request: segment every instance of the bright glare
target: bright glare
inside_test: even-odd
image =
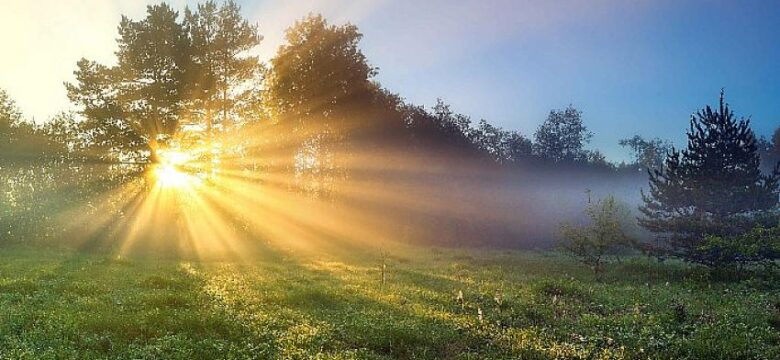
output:
[[[181,151],[169,150],[167,151],[159,151],[158,155],[162,164],[178,166],[183,164],[190,160],[190,155]]]
[[[187,153],[179,151],[160,151],[158,155],[160,159],[160,163],[154,168],[154,175],[160,186],[168,188],[175,187],[183,187],[187,185],[191,182],[191,176],[179,168],[191,159]]]
[[[190,176],[187,174],[179,170],[175,165],[169,164],[162,164],[157,166],[155,170],[155,174],[159,183],[163,187],[182,187],[186,185],[190,180]]]

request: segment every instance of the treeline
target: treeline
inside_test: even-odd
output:
[[[475,123],[440,101],[431,109],[411,104],[382,87],[375,79],[377,72],[358,47],[361,35],[355,25],[332,25],[320,16],[308,16],[287,29],[286,42],[266,65],[250,54],[262,40],[257,27],[242,17],[237,3],[208,1],[180,13],[165,4],[149,6],[143,19],[122,18],[118,28],[116,63],[113,67],[83,58],[76,63],[75,81],[64,85],[76,111],[62,113],[41,126],[25,122],[5,92],[0,99],[0,134],[4,191],[1,220],[5,235],[22,240],[36,234],[55,239],[63,231],[59,218],[74,221],[64,214],[77,213],[102,235],[114,233],[112,221],[97,225],[89,217],[98,215],[131,216],[131,208],[120,201],[104,201],[116,188],[149,181],[148,170],[163,161],[166,151],[187,151],[192,158],[186,170],[204,178],[218,170],[254,187],[268,188],[346,208],[340,221],[353,224],[362,221],[389,238],[437,243],[527,245],[527,239],[550,238],[559,220],[573,215],[581,201],[562,197],[562,193],[581,197],[584,189],[608,188],[630,177],[620,188],[638,194],[634,180],[645,182],[647,169],[662,169],[667,155],[676,153],[668,142],[638,136],[620,141],[636,159],[631,164],[611,164],[600,151],[587,149],[592,133],[586,128],[582,112],[572,106],[550,112],[532,136],[497,127],[482,119]],[[756,140],[766,165],[780,158],[780,128],[771,140]],[[252,211],[232,215],[244,228]]]

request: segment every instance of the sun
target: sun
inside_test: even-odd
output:
[[[193,180],[193,176],[184,171],[182,168],[187,162],[191,160],[191,156],[185,152],[169,150],[167,151],[161,151],[158,153],[159,163],[155,165],[152,173],[158,185],[164,188],[180,188],[189,185]]]
[[[159,183],[163,187],[182,187],[187,185],[190,181],[190,175],[187,174],[181,171],[175,166],[168,164],[161,164],[156,167],[155,171],[155,175]]]

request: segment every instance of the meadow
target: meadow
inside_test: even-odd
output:
[[[0,250],[0,359],[57,359],[80,358],[142,359],[176,358],[181,359],[486,359],[780,359],[780,286],[773,275],[754,276],[747,280],[717,280],[704,269],[675,262],[662,264],[640,256],[609,265],[599,280],[586,268],[559,254],[543,252],[398,247],[384,252],[367,249],[334,254],[298,255],[272,250],[251,260],[228,261],[118,256],[64,249],[42,249],[16,246]]]

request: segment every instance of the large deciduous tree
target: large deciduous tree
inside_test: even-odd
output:
[[[717,254],[710,253],[702,246],[706,236],[732,236],[740,234],[751,228],[769,211],[776,208],[778,201],[778,171],[766,176],[760,172],[760,160],[756,144],[756,138],[747,120],[737,118],[725,102],[722,92],[719,107],[712,109],[709,105],[691,117],[687,148],[681,151],[674,149],[667,155],[662,168],[651,171],[649,193],[643,193],[644,204],[639,208],[644,215],[640,220],[640,224],[650,231],[659,235],[659,244],[653,250],[694,262],[710,265],[718,258]]]
[[[266,78],[266,105],[272,117],[278,121],[292,123],[295,130],[306,128],[329,129],[335,131],[344,131],[347,122],[359,120],[354,118],[356,107],[368,103],[371,97],[377,93],[377,86],[370,80],[376,73],[376,69],[369,65],[364,55],[358,47],[358,43],[362,36],[354,25],[349,24],[341,26],[329,25],[325,19],[318,15],[308,17],[288,29],[286,33],[287,44],[280,47],[277,54],[270,62],[271,67]]]
[[[110,67],[83,59],[77,63],[76,84],[66,84],[69,98],[81,107],[81,112],[86,117],[85,129],[89,134],[94,145],[108,151],[115,157],[126,157],[135,160],[155,160],[156,151],[166,143],[177,132],[181,113],[185,106],[185,74],[190,64],[188,39],[183,27],[177,20],[178,13],[165,4],[148,6],[146,18],[137,22],[123,16],[119,26],[117,65]]]
[[[348,166],[343,163],[360,142],[363,151],[389,139],[398,138],[398,132],[404,125],[398,108],[400,101],[394,96],[382,90],[372,79],[377,72],[367,61],[357,44],[362,36],[354,25],[349,24],[338,26],[330,24],[317,14],[299,21],[286,31],[286,43],[280,47],[275,57],[270,60],[270,66],[265,78],[264,106],[276,127],[277,157],[285,159],[285,168],[295,172],[295,179],[308,179],[301,183],[332,184],[335,179],[344,177]]]
[[[100,150],[104,156],[114,159],[128,159],[135,162],[156,162],[156,151],[169,145],[184,123],[203,122],[210,131],[216,112],[222,122],[234,117],[239,101],[252,87],[245,84],[257,79],[259,66],[257,58],[246,54],[261,41],[256,28],[241,17],[239,7],[231,0],[219,7],[212,1],[197,6],[197,11],[187,10],[181,21],[178,13],[165,4],[148,6],[146,18],[136,21],[123,16],[119,26],[118,50],[116,54],[116,65],[108,66],[84,59],[77,62],[76,81],[66,85],[70,100],[78,105],[84,120],[80,127],[85,141],[89,146]]]

